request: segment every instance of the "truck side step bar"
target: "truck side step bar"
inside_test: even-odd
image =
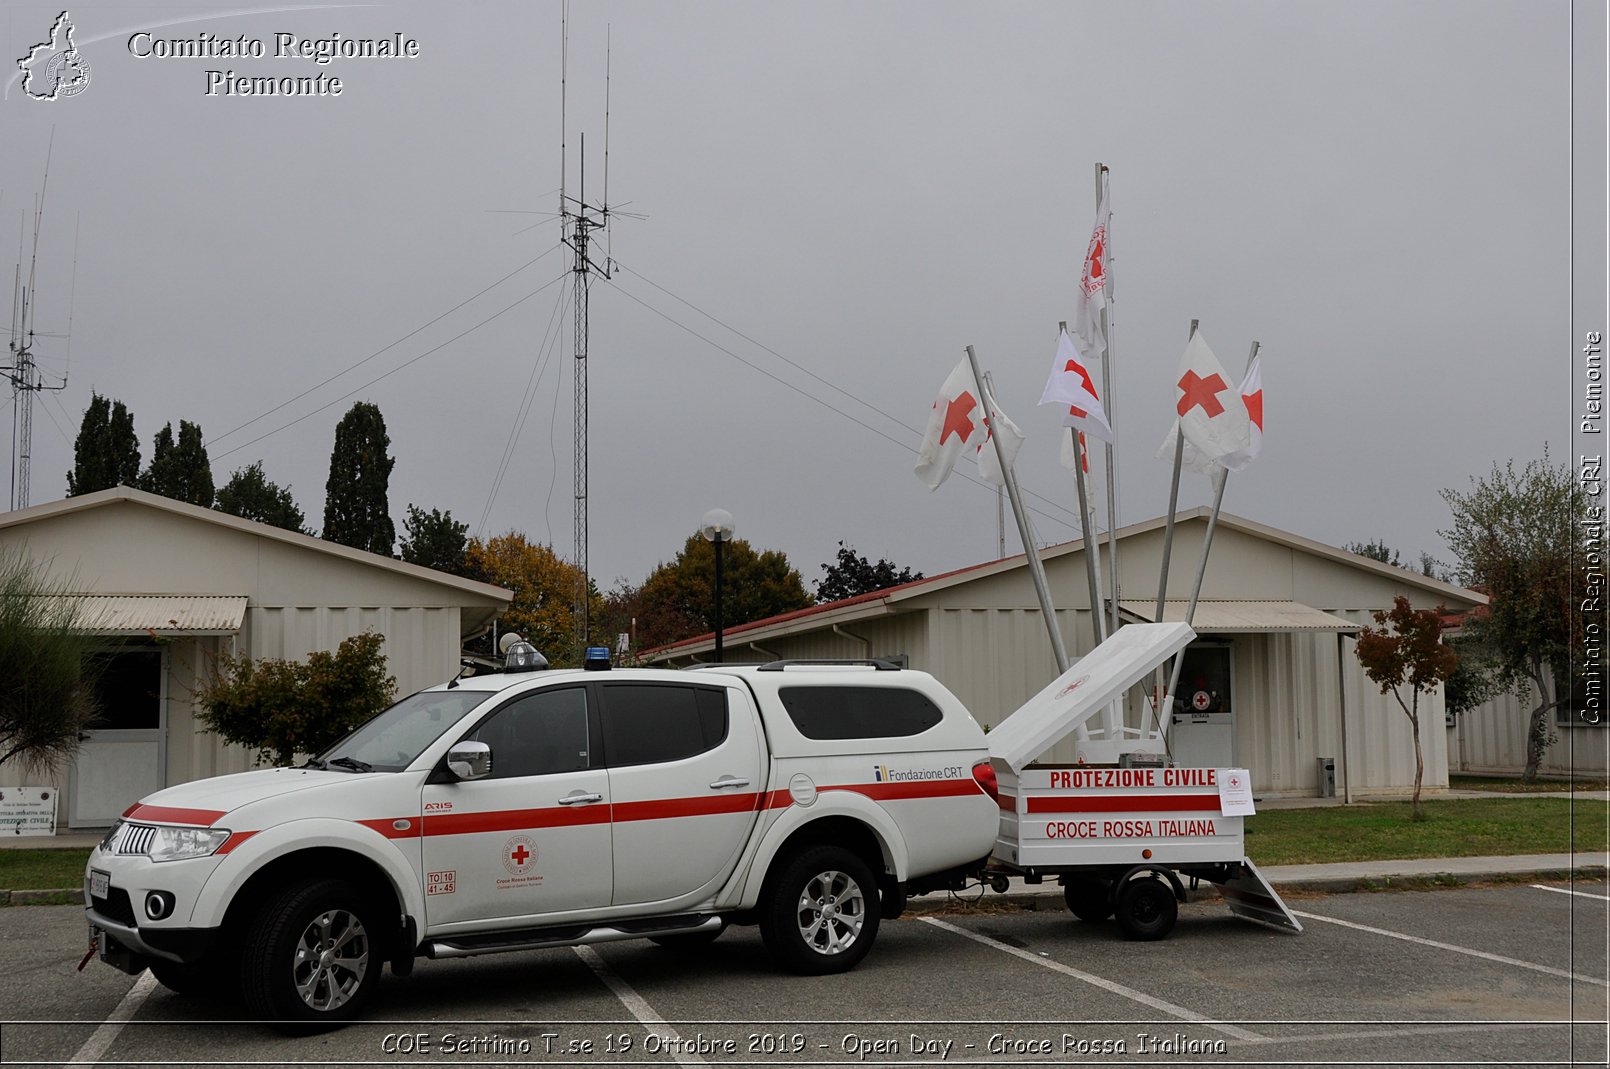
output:
[[[423,948],[424,956],[432,959],[455,958],[513,951],[586,945],[653,936],[719,931],[724,923],[721,917],[712,915],[687,915],[631,921],[618,921],[601,926],[572,925],[478,933],[469,933],[430,940]]]

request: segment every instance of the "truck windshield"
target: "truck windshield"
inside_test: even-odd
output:
[[[414,694],[388,708],[308,763],[316,767],[331,767],[351,771],[398,772],[409,766],[419,754],[472,709],[493,696],[491,692],[462,688],[448,691],[427,691]]]

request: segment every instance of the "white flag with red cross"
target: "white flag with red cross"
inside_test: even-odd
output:
[[[1062,466],[1071,472],[1077,473],[1080,467],[1085,474],[1089,473],[1089,458],[1088,443],[1084,433],[1071,429],[1068,434],[1063,435],[1059,459]],[[1073,438],[1076,433],[1078,437],[1078,446],[1076,455]]]
[[[993,485],[1005,485],[994,444],[990,441],[992,425],[1000,427],[1001,443],[1007,465],[1011,464],[1023,439],[1021,431],[996,406],[993,419],[986,415],[984,396],[974,379],[969,361],[964,358],[946,379],[932,408],[914,472],[931,489],[937,489],[949,476],[959,456],[966,452],[976,455],[981,476]]]
[[[1194,332],[1181,359],[1176,387],[1176,410],[1179,428],[1188,445],[1195,447],[1206,461],[1216,461],[1252,446],[1251,423],[1247,407],[1238,390],[1231,386],[1227,374],[1200,332]]]
[[[1075,330],[1084,345],[1085,352],[1098,353],[1105,347],[1105,339],[1100,322],[1100,312],[1105,307],[1108,296],[1107,281],[1108,242],[1110,215],[1105,184],[1103,184],[1092,233],[1083,264],[1077,302]]]
[[[1062,421],[1065,426],[1075,427],[1109,442],[1114,442],[1114,435],[1086,363],[1069,332],[1060,333],[1052,369],[1039,401],[1041,405],[1054,403],[1068,406]]]
[[[1263,444],[1263,389],[1261,381],[1261,354],[1257,354],[1246,371],[1238,391],[1248,412],[1250,427],[1250,440],[1248,446],[1220,459],[1230,470],[1241,471],[1257,457]]]
[[[1004,487],[1006,482],[1002,467],[1003,459],[1006,467],[1011,467],[1024,439],[1023,433],[1014,422],[1010,420],[994,401],[993,396],[986,393],[990,414],[987,420],[987,431],[984,441],[978,446],[977,461],[980,476],[993,487]]]
[[[1261,355],[1257,355],[1249,366],[1237,391],[1248,418],[1248,444],[1214,459],[1207,456],[1188,439],[1183,446],[1181,464],[1183,470],[1199,474],[1211,475],[1222,467],[1232,471],[1242,471],[1258,455],[1262,445],[1262,414]],[[1170,429],[1157,453],[1160,459],[1172,460],[1176,440],[1182,421],[1176,421],[1176,425]]]

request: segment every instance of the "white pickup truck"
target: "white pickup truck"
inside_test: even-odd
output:
[[[407,697],[304,766],[255,771],[170,787],[131,806],[88,859],[85,893],[92,943],[103,961],[131,973],[149,967],[161,983],[179,992],[239,991],[251,1013],[280,1022],[339,1022],[360,1014],[388,961],[399,976],[410,972],[417,957],[443,958],[647,937],[666,944],[712,941],[730,923],[755,923],[779,964],[798,973],[832,973],[853,967],[870,949],[881,919],[900,913],[907,893],[962,886],[966,874],[980,871],[996,840],[1001,814],[985,735],[962,704],[930,675],[873,663],[857,666],[790,663],[699,670],[533,671],[541,657],[516,646],[503,673],[459,680]]]

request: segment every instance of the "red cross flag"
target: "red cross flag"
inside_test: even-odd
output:
[[[987,427],[986,439],[978,446],[977,459],[980,476],[992,486],[1005,487],[1005,481],[1001,461],[1008,467],[1012,465],[1025,436],[1015,423],[1009,419],[990,396],[990,415],[986,421]]]
[[[1062,466],[1071,472],[1076,472],[1076,464],[1081,465],[1084,473],[1089,474],[1089,459],[1088,444],[1084,432],[1071,432],[1062,436],[1059,459]],[[1073,439],[1073,433],[1078,433],[1079,439],[1077,457],[1074,450]]]
[[[1211,475],[1221,466],[1232,471],[1241,471],[1251,463],[1261,450],[1263,438],[1263,391],[1261,383],[1261,354],[1254,357],[1237,391],[1248,413],[1250,437],[1248,446],[1229,453],[1215,461],[1207,458],[1187,440],[1182,452],[1182,469],[1199,474]],[[1159,458],[1172,460],[1177,429],[1171,428],[1157,454]]]
[[[931,489],[937,489],[949,476],[958,458],[965,452],[976,455],[981,476],[993,485],[1005,485],[994,445],[990,440],[992,427],[999,427],[1007,464],[1011,463],[1023,438],[1021,431],[996,407],[993,420],[986,415],[983,394],[975,382],[968,360],[964,358],[946,379],[932,408],[914,472]]]
[[[1110,442],[1114,442],[1114,435],[1086,364],[1071,336],[1064,330],[1060,335],[1052,369],[1039,402],[1041,405],[1054,403],[1069,406],[1062,420],[1065,426],[1075,427]]]
[[[1231,387],[1226,373],[1200,332],[1194,332],[1182,357],[1176,387],[1177,424],[1188,446],[1194,446],[1205,461],[1218,461],[1252,447],[1251,424],[1247,407],[1238,390]],[[1172,454],[1173,439],[1171,434],[1168,443]]]
[[[1103,185],[1092,233],[1083,264],[1078,295],[1075,329],[1087,352],[1099,352],[1106,343],[1100,324],[1100,312],[1105,306],[1109,293],[1107,287],[1107,265],[1109,254],[1110,209],[1108,205],[1105,184]]]

